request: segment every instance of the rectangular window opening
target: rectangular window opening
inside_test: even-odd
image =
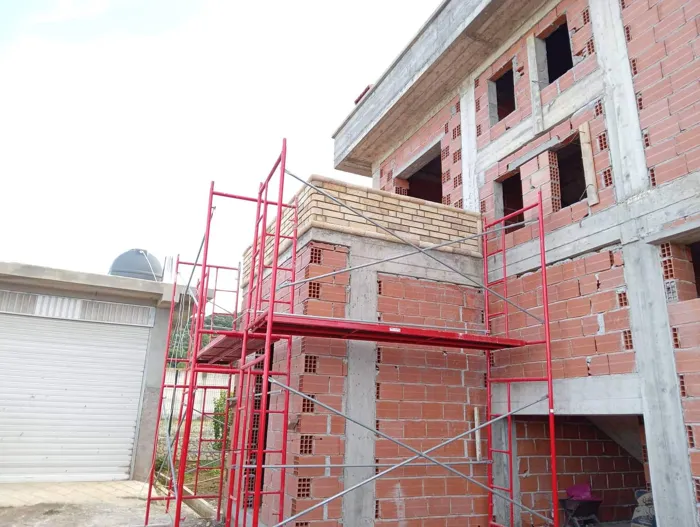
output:
[[[557,157],[559,173],[561,194],[561,208],[567,207],[584,199],[587,197],[587,192],[581,147],[578,138],[557,151]]]
[[[690,255],[692,262],[695,280],[696,289],[697,291],[698,297],[700,297],[700,241],[691,244],[688,246]]]
[[[512,66],[500,76],[492,81],[493,89],[490,94],[495,95],[495,101],[489,101],[495,103],[495,112],[491,112],[491,125],[495,124],[514,112],[516,108],[514,85],[514,74]]]
[[[437,203],[442,203],[442,179],[443,173],[442,168],[441,155],[439,154],[429,161],[420,169],[408,178],[408,190],[407,195],[413,197]]]
[[[573,68],[573,61],[569,36],[568,24],[564,21],[560,26],[544,39],[546,50],[548,79],[550,84],[555,81],[567,72]]]
[[[503,205],[503,215],[506,216],[523,208],[523,199],[522,184],[520,172],[517,172],[501,182]],[[521,213],[505,221],[506,233],[512,232],[523,227],[522,223],[524,220],[524,214]]]

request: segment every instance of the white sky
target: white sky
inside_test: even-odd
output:
[[[354,98],[383,72],[437,6],[440,0],[278,0],[241,2],[234,0],[3,0],[0,7],[0,259],[105,274],[116,255],[131,248],[147,249],[162,261],[167,254],[193,258],[203,235],[209,181],[215,180],[220,190],[253,195],[278,153],[284,135],[289,141],[288,168],[303,177],[316,173],[368,185],[370,179],[334,171],[332,133],[352,109]],[[216,212],[214,263],[234,264],[252,240],[253,206],[233,209],[234,203],[226,199]]]

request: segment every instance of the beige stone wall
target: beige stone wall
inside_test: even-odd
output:
[[[309,182],[358,210],[376,222],[416,244],[425,247],[468,236],[481,231],[480,215],[453,207],[369,188],[357,186],[319,176],[311,176]],[[398,240],[320,193],[305,187],[297,195],[299,220],[298,237],[313,227],[394,241]],[[442,248],[440,250],[475,256],[481,256],[480,240],[476,238]],[[292,209],[285,209],[282,220],[282,235],[292,235]],[[265,263],[271,262],[273,250],[272,236],[266,242]],[[248,276],[250,261],[250,247],[244,254],[244,277]],[[275,217],[268,222],[268,232],[274,232]],[[280,254],[290,245],[282,241]]]

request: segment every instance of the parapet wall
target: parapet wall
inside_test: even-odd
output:
[[[457,208],[406,196],[402,196],[379,190],[358,186],[315,175],[308,180],[315,186],[359,211],[379,224],[420,246],[425,247],[481,233],[480,215]],[[314,227],[357,235],[394,241],[398,240],[349,210],[335,203],[328,197],[305,186],[295,197],[298,201],[298,237]],[[481,240],[477,237],[438,249],[481,258]],[[281,234],[292,235],[292,209],[284,209]],[[248,281],[250,262],[250,246],[243,256],[244,286]],[[268,263],[272,260],[273,240],[271,236],[266,243],[264,262]],[[269,221],[268,232],[273,232],[275,218]],[[281,244],[281,253],[289,247],[290,242]]]

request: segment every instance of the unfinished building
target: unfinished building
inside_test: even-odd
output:
[[[469,527],[568,525],[577,503],[590,502],[600,522],[631,522],[633,515],[664,527],[697,526],[700,495],[700,380],[700,189],[700,74],[699,2],[692,0],[450,0],[443,2],[405,50],[365,95],[334,135],[336,168],[373,178],[371,189],[313,176],[291,203],[282,200],[285,177],[298,177],[285,168],[286,146],[254,199],[257,210],[253,245],[245,258],[239,288],[245,301],[234,309],[229,329],[205,326],[206,298],[216,287],[207,258],[213,199],[247,199],[211,189],[202,261],[192,262],[200,274],[183,401],[192,396],[200,371],[225,372],[236,378],[235,395],[225,412],[210,417],[226,423],[216,497],[225,525],[318,527],[351,526]],[[169,492],[157,498],[174,501],[179,519],[185,473],[201,466],[176,452],[171,457]],[[186,405],[171,445],[188,452],[192,410]],[[647,505],[647,516],[638,515],[642,498]]]

